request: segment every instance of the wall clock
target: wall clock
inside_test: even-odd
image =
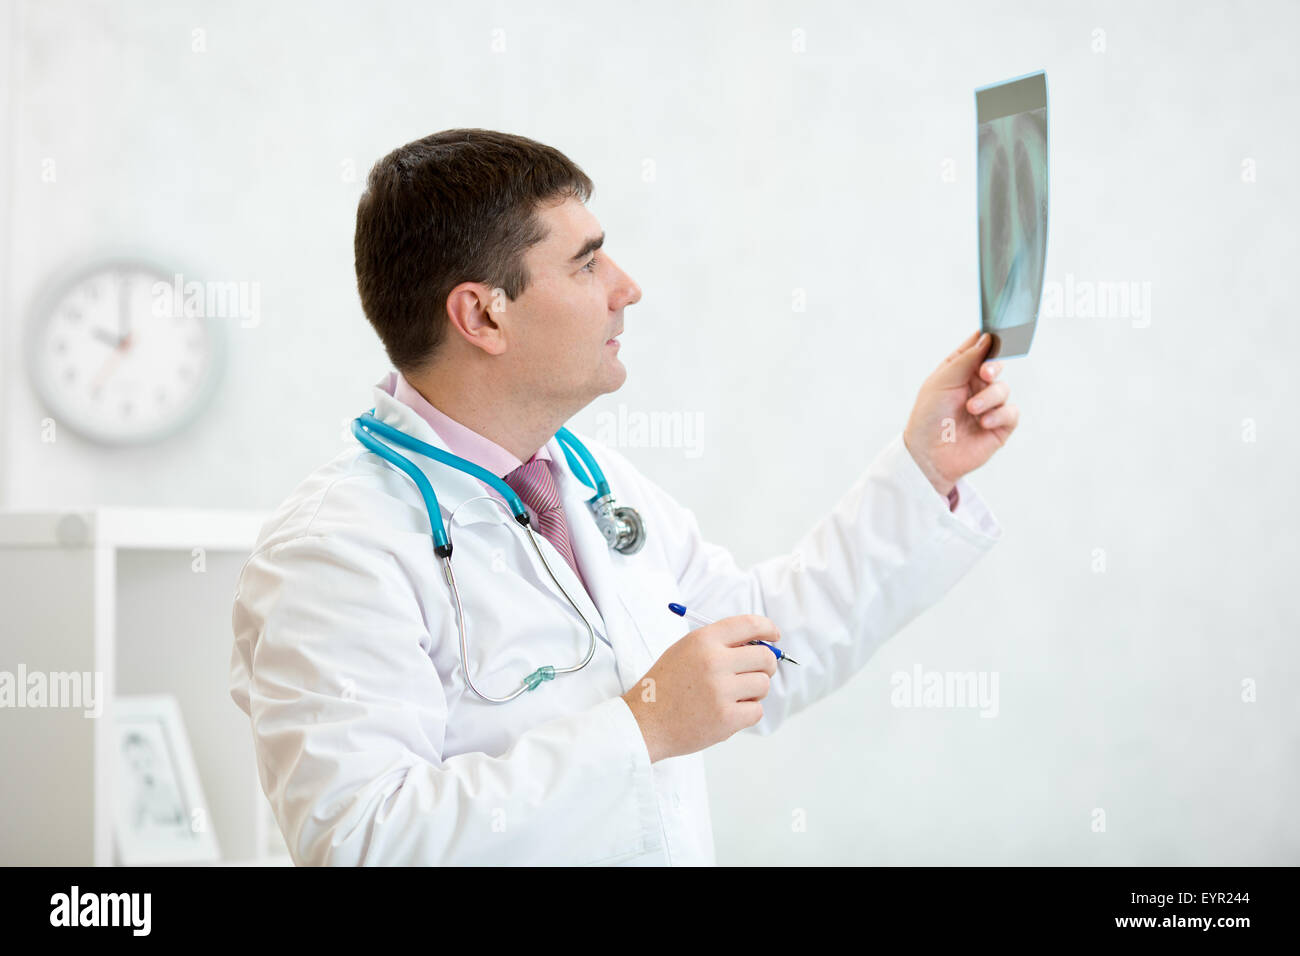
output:
[[[141,259],[106,259],[85,266],[53,285],[51,293],[41,300],[28,328],[28,371],[34,388],[56,422],[89,439],[110,446],[155,442],[184,428],[209,405],[224,366],[226,346],[225,319],[205,315],[204,294],[175,296],[175,292],[187,282],[177,272]]]

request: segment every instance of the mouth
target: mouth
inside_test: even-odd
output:
[[[618,336],[623,334],[621,330],[616,336],[606,340],[605,345],[612,346],[617,349],[621,344],[618,340]]]

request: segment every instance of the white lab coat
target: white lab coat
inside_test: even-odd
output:
[[[469,691],[463,678],[453,604],[432,550],[429,519],[413,482],[355,442],[303,482],[268,521],[240,575],[233,611],[232,698],[250,717],[262,786],[297,864],[713,864],[715,857],[702,753],[651,762],[637,724],[622,696],[690,626],[665,608],[677,600],[717,618],[743,613],[767,614],[781,630],[781,646],[801,663],[778,668],[754,732],[764,734],[848,680],[886,639],[949,590],[1002,535],[997,521],[964,478],[957,512],[933,489],[896,435],[835,507],[790,553],[743,571],[724,548],[702,540],[695,516],[613,450],[579,433],[604,471],[619,502],[639,509],[648,530],[645,548],[631,557],[610,551],[584,502],[592,493],[569,472],[557,441],[548,445],[577,557],[595,602],[560,555],[542,538],[551,566],[598,631],[597,654],[584,670],[557,678],[507,704],[488,704]],[[481,500],[462,508],[452,529],[453,563],[468,620],[471,669],[480,690],[501,697],[541,663],[567,666],[586,654],[588,634],[528,551],[520,529],[504,510]],[[446,516],[463,501],[488,493],[478,480],[405,451],[429,476]],[[374,388],[375,416],[429,444],[446,446],[420,415],[391,397],[392,373]]]

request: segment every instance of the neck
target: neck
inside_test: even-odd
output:
[[[436,363],[422,372],[403,373],[407,380],[428,402],[444,414],[488,439],[508,451],[522,462],[526,462],[549,441],[577,409],[546,408],[546,402],[539,402],[535,390],[515,388],[487,373],[485,368],[468,368],[465,363]]]

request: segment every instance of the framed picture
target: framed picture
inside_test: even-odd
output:
[[[135,865],[218,862],[220,852],[175,696],[167,695],[121,696],[114,701],[117,754],[115,790],[115,841],[119,865]]]

